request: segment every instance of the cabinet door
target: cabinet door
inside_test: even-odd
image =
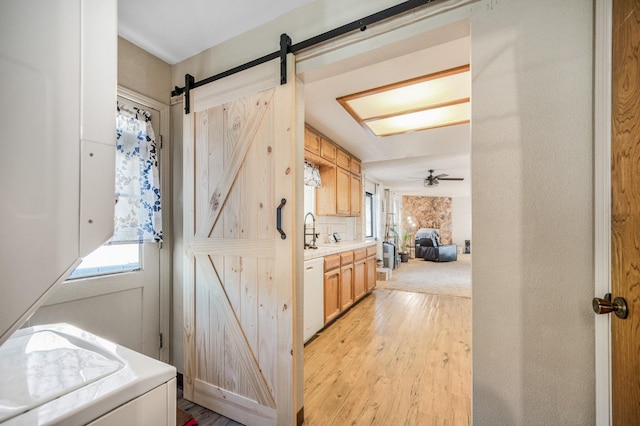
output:
[[[326,324],[336,317],[340,312],[340,282],[341,274],[340,267],[331,271],[325,272],[324,277],[324,323]]]
[[[336,166],[328,166],[324,165],[320,167],[320,174],[322,183],[322,187],[316,189],[316,211],[319,216],[323,216],[336,215]]]
[[[366,263],[364,259],[354,263],[353,276],[354,299],[357,300],[366,294]]]
[[[304,145],[305,149],[315,154],[320,155],[320,143],[321,139],[319,135],[309,129],[305,127]]]
[[[376,259],[375,255],[367,258],[366,261],[366,287],[365,291],[369,291],[375,288],[377,279],[376,274]]]
[[[350,172],[358,176],[361,176],[361,161],[354,157],[351,157],[350,162]]]
[[[350,307],[354,303],[353,290],[353,278],[354,266],[352,262],[351,264],[345,265],[341,267],[340,278],[340,310],[343,311]]]
[[[362,195],[361,190],[361,178],[353,174],[350,174],[350,214],[353,216],[357,216],[361,214]]]
[[[351,173],[337,166],[336,183],[336,213],[339,215],[350,215],[350,206],[351,202],[350,198],[351,178]]]
[[[341,149],[337,149],[336,158],[336,162],[337,166],[344,168],[346,170],[350,170],[350,155]]]
[[[327,160],[331,162],[335,163],[336,159],[336,151],[337,153],[336,147],[332,142],[326,139],[321,138],[320,143],[321,150],[320,155]]]

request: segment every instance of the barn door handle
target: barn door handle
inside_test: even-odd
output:
[[[286,239],[286,235],[284,231],[282,229],[282,209],[283,207],[286,203],[286,199],[282,197],[280,205],[277,207],[276,216],[276,227],[280,234],[282,239]]]
[[[617,297],[611,301],[612,297],[610,293],[607,293],[604,299],[594,298],[592,303],[594,312],[598,314],[606,314],[612,312],[617,316],[622,319],[627,318],[628,314],[628,307],[625,299],[621,297]]]

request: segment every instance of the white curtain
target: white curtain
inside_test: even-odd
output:
[[[158,149],[151,123],[151,115],[147,112],[137,108],[118,104],[117,116],[116,177],[116,199],[114,225],[114,235],[110,243],[131,243],[154,242],[162,241],[161,208]]]

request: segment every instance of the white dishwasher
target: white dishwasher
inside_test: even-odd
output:
[[[303,325],[304,333],[304,342],[308,341],[318,331],[324,326],[324,258],[320,258],[312,259],[304,262],[304,321]]]

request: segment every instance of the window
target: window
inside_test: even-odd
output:
[[[374,228],[373,205],[373,194],[366,191],[365,196],[365,237],[369,238],[374,237]]]
[[[103,245],[85,257],[77,268],[69,275],[68,279],[74,279],[139,270],[140,268],[140,244],[119,244],[117,245]]]

